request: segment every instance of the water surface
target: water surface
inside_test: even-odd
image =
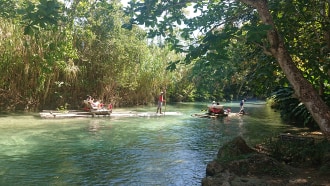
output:
[[[198,118],[190,116],[206,108],[206,103],[183,103],[167,106],[166,111],[177,111],[183,114],[179,116],[146,117],[130,117],[122,118],[106,117],[71,119],[41,119],[35,115],[6,115],[1,117],[0,124],[0,185],[7,185],[200,185],[205,173],[207,163],[215,158],[219,147],[236,136],[240,135],[252,145],[265,139],[269,136],[288,129],[290,127],[283,124],[278,114],[261,102],[246,103],[246,110],[249,114],[245,116],[238,116],[220,119]],[[128,109],[140,112],[154,112],[156,107],[137,107]],[[225,103],[226,106],[231,107],[233,112],[238,112],[239,103]]]

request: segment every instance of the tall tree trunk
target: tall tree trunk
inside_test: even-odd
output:
[[[242,2],[252,6],[256,8],[263,23],[267,25],[271,25],[272,29],[268,31],[267,36],[268,40],[270,44],[270,52],[277,60],[281,68],[294,89],[295,93],[300,100],[306,107],[313,117],[318,124],[323,133],[330,136],[330,109],[327,105],[321,98],[310,82],[307,81],[303,76],[301,72],[295,65],[291,57],[285,47],[284,43],[282,39],[278,33],[271,15],[267,4],[267,0],[239,0]]]

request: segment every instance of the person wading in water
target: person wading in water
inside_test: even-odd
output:
[[[163,94],[165,93],[161,92],[158,99],[158,105],[156,113],[158,113],[158,110],[161,115],[162,113],[162,105],[165,100],[164,99]]]
[[[244,111],[244,103],[246,102],[246,98],[245,98],[241,100],[240,105],[240,109],[239,114],[243,114],[243,115],[247,113]]]

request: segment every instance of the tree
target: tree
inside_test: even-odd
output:
[[[318,124],[320,128],[325,134],[330,135],[330,108],[322,99],[311,83],[303,76],[301,71],[298,69],[288,51],[284,41],[273,19],[273,16],[268,6],[268,0],[252,0],[226,1],[212,0],[207,2],[191,0],[179,0],[163,1],[153,0],[137,1],[135,0],[130,2],[127,11],[132,17],[130,23],[122,26],[130,28],[132,23],[143,24],[150,28],[151,36],[159,35],[166,36],[166,41],[171,42],[174,50],[175,49],[179,52],[186,52],[186,57],[185,61],[189,63],[193,60],[202,57],[209,56],[212,50],[220,53],[228,48],[229,44],[235,37],[235,33],[244,32],[249,41],[254,43],[262,49],[265,54],[273,56],[277,61],[284,74],[294,89],[296,97],[304,104],[315,120]],[[181,27],[182,33],[182,38],[196,41],[197,42],[189,46],[182,46],[182,41],[173,33],[174,27]],[[191,7],[199,16],[193,17],[187,16],[184,14],[186,7]],[[192,38],[196,29],[204,36],[198,38]],[[257,15],[255,9],[259,15],[260,21],[256,20]],[[254,21],[254,25],[250,23]]]
[[[267,38],[269,42],[270,46],[268,49],[272,55],[276,58],[281,68],[289,81],[293,87],[296,95],[302,103],[304,103],[309,112],[311,113],[314,119],[318,124],[320,128],[325,134],[330,135],[330,109],[328,105],[324,102],[318,93],[314,88],[311,83],[304,78],[300,70],[296,66],[293,61],[285,46],[284,42],[278,32],[274,23],[267,4],[267,0],[240,0],[243,2],[256,8],[260,16],[260,18],[265,25],[269,25],[272,27],[267,32]]]

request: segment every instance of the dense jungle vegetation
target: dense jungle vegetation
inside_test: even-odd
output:
[[[270,46],[265,39],[269,26],[261,24],[253,8],[235,1],[214,1],[207,3],[202,1],[195,3],[187,1],[170,1],[174,4],[169,7],[170,3],[157,6],[156,1],[144,1],[145,4],[132,1],[129,7],[124,8],[119,0],[88,0],[72,1],[44,0],[16,1],[0,0],[1,11],[0,18],[0,73],[0,111],[36,111],[42,109],[55,109],[61,107],[76,109],[81,106],[81,102],[88,94],[118,106],[154,104],[159,92],[166,89],[166,98],[168,102],[187,101],[227,101],[238,100],[244,97],[251,98],[265,99],[272,96],[276,102],[275,107],[285,111],[287,118],[303,118],[301,124],[317,126],[309,112],[295,95],[289,81],[274,57],[267,54],[265,47]],[[269,0],[268,5],[275,24],[295,65],[318,92],[324,101],[329,105],[330,46],[330,4],[327,0],[279,1]],[[162,20],[155,16],[165,10],[169,11],[171,16],[163,15]],[[174,6],[175,3],[183,4],[186,6]],[[131,12],[136,12],[139,7],[139,16]],[[139,22],[143,27],[132,23]]]

